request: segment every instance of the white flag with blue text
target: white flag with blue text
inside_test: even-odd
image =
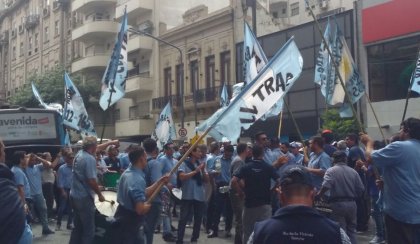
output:
[[[275,55],[271,61],[266,65],[252,82],[244,88],[244,89],[231,103],[226,109],[220,109],[207,120],[198,127],[198,131],[204,131],[210,127],[212,128],[208,134],[217,140],[221,140],[224,135],[229,141],[236,142],[240,136],[241,130],[246,130],[257,120],[263,116],[272,106],[284,97],[301,73],[303,64],[303,59],[292,37]]]
[[[115,103],[119,100],[124,97],[125,93],[125,89],[127,74],[127,33],[128,29],[127,20],[127,14],[125,10],[125,12],[122,21],[120,30],[117,37],[116,43],[114,47],[112,55],[104,74],[102,80],[102,88],[101,95],[99,103],[102,109],[106,110]]]
[[[416,92],[420,94],[420,49],[419,52],[416,64],[415,69],[412,76],[412,80],[411,89],[410,87],[411,91],[412,91]]]
[[[67,126],[81,132],[82,137],[85,136],[97,136],[94,126],[93,122],[89,121],[88,114],[84,105],[83,99],[80,93],[74,84],[71,80],[67,73],[64,74],[65,84],[65,97],[63,119],[63,123]]]
[[[227,88],[225,83],[222,88],[221,94],[220,97],[220,106],[223,107],[228,106],[230,101],[229,100]]]
[[[164,108],[160,114],[157,122],[156,123],[156,127],[151,137],[153,139],[157,142],[157,147],[161,150],[166,143],[171,142],[176,139],[176,134],[175,125],[172,116],[172,111],[170,103],[168,101],[168,103]]]

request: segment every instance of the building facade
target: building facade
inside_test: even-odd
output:
[[[177,132],[183,127],[186,129],[186,135],[181,137],[178,133],[179,139],[190,139],[195,136],[195,128],[201,122],[209,117],[220,107],[219,103],[221,87],[225,84],[229,87],[237,83],[235,76],[235,45],[233,11],[230,6],[208,14],[208,7],[201,5],[187,11],[183,16],[184,21],[182,25],[166,31],[162,28],[160,38],[173,44],[182,50],[182,57],[177,50],[164,44],[160,45],[160,80],[158,84],[156,96],[153,100],[153,113],[159,113],[170,100],[173,108],[173,115]]]

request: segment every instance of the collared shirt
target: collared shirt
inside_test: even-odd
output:
[[[284,154],[280,149],[278,146],[277,148],[271,149],[272,157],[274,159],[273,161],[284,155]]]
[[[272,150],[269,148],[265,147],[264,150],[264,154],[263,159],[267,164],[272,165],[272,164],[277,158],[276,159],[274,154],[273,156]]]
[[[195,200],[203,202],[205,201],[204,180],[202,175],[203,180],[201,185],[198,185],[196,179],[195,181],[194,177],[188,179],[184,181],[182,181],[182,188],[181,186],[182,194],[182,199],[185,200]],[[178,170],[178,172],[182,172],[187,174],[193,171],[184,163],[182,163]],[[196,163],[195,167],[199,166]]]
[[[211,172],[212,168],[216,167],[215,166],[215,161],[218,156],[216,154],[212,154],[212,153],[208,155],[207,156],[207,160],[206,165],[208,173],[209,172]]]
[[[111,166],[109,168],[109,170],[116,171],[120,171],[121,167],[120,159],[117,157],[114,159],[113,159],[109,157],[105,157],[104,160],[107,166]]]
[[[310,155],[310,158],[308,164],[308,168],[319,169],[323,170],[324,172],[329,168],[331,167],[331,158],[324,152],[319,153],[321,154],[315,154],[313,151]],[[323,177],[313,174],[311,174],[312,180],[313,182],[315,187],[319,190],[321,187],[323,181]]]
[[[176,164],[177,164],[178,160],[174,159],[173,157],[169,157],[166,155],[165,155],[160,158],[159,159],[159,160],[163,166],[163,174],[169,173]],[[170,176],[170,183],[174,186],[178,185],[177,184],[177,174],[175,173],[171,175]]]
[[[304,157],[303,154],[299,153],[296,155],[294,155],[295,159],[295,163],[299,165],[303,165],[303,161]]]
[[[38,164],[33,166],[28,166],[25,170],[25,172],[27,176],[31,190],[32,197],[33,196],[41,194],[42,194],[42,180],[41,176],[43,168],[43,166],[42,164]]]
[[[332,167],[326,170],[323,181],[322,186],[328,188],[330,192],[330,197],[333,201],[334,198],[351,198],[355,199],[361,196],[364,190],[364,186],[357,172],[353,169],[348,166],[344,163],[338,163]]]
[[[121,169],[125,169],[124,170],[128,168],[131,163],[129,159],[128,153],[120,153],[119,156]]]
[[[135,166],[130,166],[121,176],[118,186],[117,195],[117,199],[118,203],[127,209],[135,211],[135,205],[140,202],[146,202],[146,183],[144,178],[145,176],[143,171],[134,167]]]
[[[58,187],[66,189],[70,189],[71,187],[73,176],[72,170],[72,166],[67,165],[69,164],[65,164],[61,166],[57,172],[58,183]]]
[[[373,152],[371,156],[374,164],[378,169],[383,170],[384,189],[384,212],[395,219],[404,223],[415,224],[420,224],[420,210],[418,206],[420,199],[420,141],[411,138],[410,140],[394,142],[388,145],[384,148]]]
[[[163,175],[164,169],[164,165],[159,161],[155,159],[153,159],[151,155],[147,155],[147,165],[145,169],[144,168],[145,178],[146,180],[146,177],[150,177],[150,184],[153,184],[159,180]],[[161,202],[160,194],[158,194],[153,200],[153,202]],[[161,192],[165,190],[162,187]],[[147,180],[146,183],[147,185]]]
[[[215,163],[211,170],[215,170],[221,172],[215,178],[215,182],[217,183],[226,182],[224,183],[229,183],[231,178],[230,169],[232,158],[227,159],[223,157],[223,155],[222,155],[220,156],[219,156],[215,159]],[[220,161],[220,169],[217,168],[219,163]]]
[[[92,197],[94,194],[87,182],[88,179],[92,179],[97,180],[96,164],[96,160],[94,156],[83,150],[80,150],[77,154],[74,160],[73,171],[73,179],[71,188],[70,195],[75,198],[84,198],[89,196],[89,192]]]
[[[15,166],[13,166],[11,170],[14,174],[14,178],[16,185],[20,186],[24,186],[23,187],[25,198],[32,198],[31,195],[31,191],[30,187],[29,182],[26,175],[23,170],[19,167]]]

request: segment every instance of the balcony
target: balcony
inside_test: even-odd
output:
[[[79,11],[87,13],[92,11],[98,9],[98,7],[103,8],[111,8],[115,7],[117,0],[74,0],[71,5],[72,5],[72,11]]]
[[[128,77],[126,83],[126,97],[136,97],[140,96],[151,95],[154,89],[154,86],[153,79],[147,75],[137,74],[130,74],[129,72]]]
[[[95,69],[101,68],[105,69],[105,68],[108,64],[111,54],[112,53],[97,53],[90,56],[86,56],[75,60],[72,64],[72,73],[77,72],[88,69]]]
[[[123,16],[125,7],[127,7],[127,10],[128,18],[136,18],[147,12],[152,11],[154,8],[154,0],[118,0],[117,4],[116,13],[116,18],[119,19]]]
[[[72,41],[79,41],[90,40],[94,39],[101,40],[111,37],[115,37],[118,30],[119,24],[111,20],[103,19],[105,20],[92,20],[88,22],[85,22],[75,26],[74,30],[72,32]]]
[[[181,104],[181,96],[179,95],[171,95],[173,96],[168,96],[156,98],[152,99],[152,106],[153,110],[160,110],[165,107],[168,102],[171,101],[172,108],[173,107],[179,107]]]
[[[127,50],[128,52],[132,52],[137,50],[142,49],[152,50],[154,40],[152,38],[144,36],[134,35],[132,35],[134,34],[130,35],[127,45]]]
[[[154,130],[155,124],[155,123],[154,119],[150,118],[146,119],[140,118],[136,118],[134,119],[124,120],[120,120],[116,121],[115,128],[115,136],[118,137],[134,136],[143,135],[151,135],[153,130]]]

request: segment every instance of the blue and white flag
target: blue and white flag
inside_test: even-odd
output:
[[[171,142],[176,139],[176,134],[175,125],[172,116],[172,112],[170,103],[168,101],[168,103],[164,108],[160,114],[157,122],[156,123],[156,127],[151,137],[153,139],[157,142],[157,147],[161,150],[166,143]]]
[[[96,132],[94,128],[94,124],[89,120],[87,112],[84,105],[82,96],[66,72],[65,72],[64,76],[65,82],[65,97],[63,119],[63,123],[67,126],[81,132],[82,137],[87,136],[97,136]]]
[[[228,93],[227,89],[226,84],[224,84],[221,92],[220,99],[220,106],[223,107],[228,106],[230,102],[228,97]]]
[[[411,83],[411,91],[412,91],[416,92],[420,94],[420,49],[419,51],[418,57],[417,59],[416,66],[411,79],[412,79]]]
[[[224,109],[220,109],[196,129],[199,131],[204,131],[211,127],[209,135],[217,140],[221,140],[224,135],[229,141],[236,142],[240,136],[241,130],[246,130],[256,121],[260,118],[276,103],[284,97],[301,73],[303,65],[303,59],[292,37],[275,55],[271,61],[270,61],[250,84],[246,86],[242,92],[233,100],[229,106]]]
[[[124,97],[125,93],[125,89],[127,74],[127,33],[128,29],[127,20],[127,14],[125,10],[121,25],[113,51],[112,55],[104,74],[102,80],[102,88],[101,95],[99,103],[103,110],[107,110],[111,106],[119,100]]]
[[[32,84],[32,90],[35,97],[37,99],[41,106],[45,108],[45,109],[56,110],[61,116],[63,113],[63,108],[61,104],[56,103],[52,103],[46,104],[43,100],[41,96],[34,83],[33,81]]]

